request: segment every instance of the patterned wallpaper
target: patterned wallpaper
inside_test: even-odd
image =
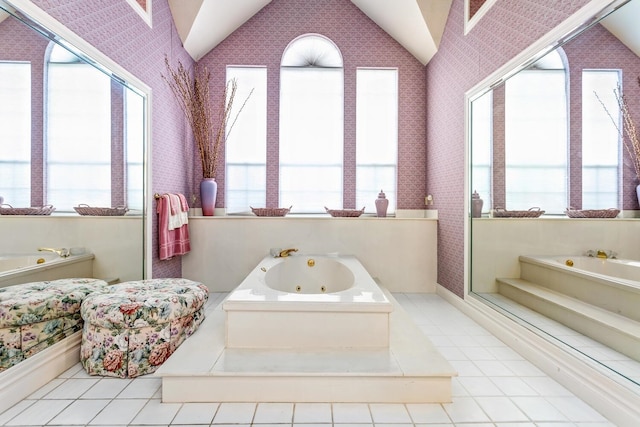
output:
[[[435,208],[439,210],[438,282],[460,296],[463,296],[464,204],[464,93],[480,80],[514,56],[589,1],[587,0],[538,0],[498,1],[468,34],[464,35],[464,0],[454,0],[439,50],[426,69],[347,0],[309,1],[301,0],[275,0],[229,37],[202,60],[222,82],[225,65],[259,64],[269,68],[268,193],[271,200],[277,192],[277,168],[278,101],[277,97],[279,60],[282,51],[293,38],[307,32],[321,33],[335,41],[345,57],[345,98],[354,100],[355,66],[400,66],[400,110],[398,207],[402,209],[423,208],[423,198],[426,193],[434,194]],[[152,144],[152,192],[180,191],[189,194],[197,181],[193,173],[193,155],[188,144],[188,132],[168,90],[161,79],[166,53],[174,64],[177,59],[190,66],[192,62],[182,48],[174,27],[166,0],[155,0],[153,7],[153,28],[149,28],[124,0],[33,0],[41,7],[148,84],[153,89]],[[348,100],[345,106],[345,165],[355,164],[355,106]],[[154,252],[154,277],[180,276],[180,259],[161,263]],[[157,248],[156,222],[154,214],[153,248]],[[224,178],[219,176],[220,185],[219,194],[224,194]],[[347,167],[346,179],[354,179]]]
[[[399,142],[398,165],[398,209],[424,209],[425,183],[425,69],[419,62],[348,0],[309,1],[305,0],[277,0],[269,4],[198,62],[207,66],[212,74],[214,87],[220,88],[224,85],[226,65],[255,65],[266,66],[268,75],[267,184],[267,206],[277,206],[278,183],[279,66],[283,50],[295,37],[307,33],[319,33],[331,39],[341,51],[344,61],[345,95],[345,141],[344,150],[345,208],[355,208],[355,114],[355,83],[357,67],[399,67]],[[219,175],[217,179],[218,185],[218,207],[223,206],[224,186],[224,176]]]
[[[153,7],[153,28],[149,27],[125,0],[35,0],[33,2],[147,84],[152,90],[151,144],[152,174],[151,191],[160,193],[169,192],[189,192],[189,178],[186,164],[191,163],[192,155],[185,143],[188,137],[182,114],[173,100],[173,96],[160,75],[165,72],[164,58],[167,54],[171,62],[179,60],[189,67],[194,63],[183,48],[174,26],[167,0],[155,0]],[[152,248],[154,277],[181,277],[181,261],[179,257],[166,261],[159,261],[157,250],[157,217],[154,204],[148,211],[153,221],[153,244]]]
[[[464,0],[454,0],[439,50],[427,66],[427,154],[427,192],[434,195],[434,206],[439,212],[438,263],[438,282],[462,298],[464,291],[464,176],[465,168],[464,145],[464,93],[481,80],[542,36],[584,5],[589,0],[538,0],[498,1],[465,37],[464,32]]]

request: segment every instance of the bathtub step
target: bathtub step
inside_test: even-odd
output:
[[[539,285],[522,279],[502,278],[497,280],[499,293],[554,320],[559,322],[636,360],[640,360],[640,322],[636,321]]]
[[[233,349],[225,348],[225,319],[221,304],[206,313],[206,318],[198,330],[178,348],[154,375],[162,377],[162,402],[356,402],[379,403],[451,403],[451,378],[457,375],[453,368],[424,335],[394,298],[385,290],[385,294],[394,307],[390,316],[390,342],[388,348],[368,349]]]

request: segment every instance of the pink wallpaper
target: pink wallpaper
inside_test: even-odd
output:
[[[589,0],[538,0],[498,1],[476,25],[468,35],[464,36],[464,0],[454,0],[438,52],[427,66],[427,192],[434,195],[434,206],[439,212],[438,261],[438,282],[461,297],[464,293],[464,173],[465,169],[464,146],[464,93],[486,76],[520,52],[585,4]]]
[[[267,206],[278,206],[278,177],[279,69],[282,53],[291,40],[304,33],[319,33],[331,39],[340,49],[344,59],[345,99],[344,208],[355,208],[355,87],[357,67],[399,67],[399,142],[398,165],[398,209],[423,209],[425,192],[425,139],[426,135],[425,108],[425,69],[419,62],[348,0],[326,0],[321,2],[302,0],[277,0],[268,5],[198,62],[207,66],[212,73],[214,87],[220,88],[224,85],[226,65],[258,65],[267,67],[268,79],[267,183]],[[224,176],[220,175],[216,179],[219,184],[217,206],[223,206],[224,186]],[[197,178],[193,183],[194,189],[198,182]],[[220,166],[221,175],[224,168]]]
[[[174,26],[167,0],[155,0],[153,6],[153,28],[149,27],[125,0],[33,0],[36,4],[144,82],[152,88],[151,145],[152,171],[151,191],[160,193],[169,192],[182,192],[187,194],[190,188],[186,165],[190,162],[191,153],[184,149],[187,136],[182,113],[173,100],[173,96],[160,75],[165,72],[164,59],[167,54],[171,61],[180,60],[189,67],[193,62],[182,47]],[[153,219],[153,277],[181,277],[181,261],[179,257],[166,261],[159,261],[157,250],[157,217],[154,205],[149,207],[149,217]]]
[[[268,197],[271,202],[277,194],[278,70],[281,52],[291,39],[303,33],[316,32],[331,38],[341,50],[345,59],[345,180],[353,180],[355,117],[353,96],[356,66],[398,66],[400,70],[400,126],[398,208],[423,208],[424,194],[434,194],[435,208],[439,209],[438,282],[457,294],[463,296],[464,160],[464,92],[585,4],[589,0],[540,0],[498,1],[468,34],[464,35],[464,0],[454,0],[439,51],[426,69],[347,0],[328,0],[321,2],[298,0],[274,0],[202,60],[222,84],[225,64],[266,65],[269,71]],[[151,86],[153,91],[152,142],[152,192],[180,191],[186,194],[193,192],[197,181],[193,171],[193,154],[189,151],[188,134],[181,116],[160,76],[164,69],[164,55],[168,54],[171,61],[180,60],[190,66],[192,62],[182,48],[174,27],[166,0],[155,0],[152,29],[122,0],[33,0],[41,7]],[[159,263],[156,252],[157,238],[154,218],[154,277],[180,276],[180,259]],[[219,194],[224,194],[224,177],[219,177]],[[348,190],[345,198],[353,197]]]

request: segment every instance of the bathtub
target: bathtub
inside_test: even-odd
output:
[[[285,258],[266,257],[256,266],[235,290],[231,292],[223,304],[226,326],[226,338],[225,343],[228,348],[370,348],[385,348],[389,346],[389,316],[393,306],[381,289],[355,256],[305,255],[296,254]]]
[[[93,277],[93,263],[94,255],[89,253],[78,255],[74,255],[64,258],[54,253],[48,252],[35,252],[37,253],[17,254],[8,254],[0,255],[0,287],[45,280],[51,280],[74,277]]]
[[[591,257],[565,255],[567,256],[520,256],[521,278],[547,287],[602,308],[635,320],[640,321],[640,261],[621,259],[604,259]]]

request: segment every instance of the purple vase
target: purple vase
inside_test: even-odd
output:
[[[385,194],[382,189],[378,195],[378,197],[375,201],[375,204],[378,218],[379,217],[386,217],[388,205],[389,203],[388,198],[387,200]]]
[[[200,191],[202,210],[203,216],[213,216],[214,214],[216,200],[217,194],[217,184],[214,178],[203,178],[200,184]]]

